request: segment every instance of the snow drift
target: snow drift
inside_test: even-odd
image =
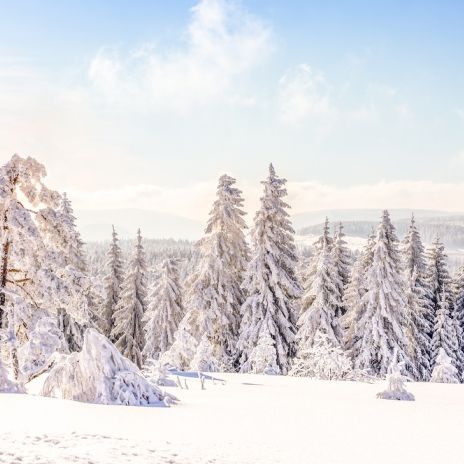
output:
[[[79,401],[93,403],[119,405],[142,406],[150,405],[167,406],[177,401],[175,397],[165,393],[145,378],[135,364],[123,357],[109,340],[92,328],[85,331],[82,351],[68,355],[63,355],[50,372],[43,385],[42,394],[46,396]]]

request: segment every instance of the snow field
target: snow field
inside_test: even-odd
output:
[[[332,382],[290,377],[244,374],[217,374],[218,378],[226,380],[225,384],[207,380],[203,391],[197,378],[187,378],[188,390],[174,387],[162,387],[180,398],[181,403],[170,408],[131,407],[94,405],[28,395],[0,394],[0,410],[9,420],[0,422],[0,463],[46,464],[67,462],[92,464],[225,463],[344,464],[348,463],[365,464],[437,463],[463,464],[460,433],[464,428],[464,387],[457,384],[408,383],[408,389],[417,397],[415,402],[388,401],[376,399],[376,393],[384,389],[384,383]]]

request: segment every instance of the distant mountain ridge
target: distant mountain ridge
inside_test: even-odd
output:
[[[296,230],[309,226],[323,223],[327,216],[332,223],[338,222],[361,221],[368,221],[379,222],[382,212],[382,208],[377,209],[333,209],[309,211],[292,215],[293,224]],[[404,209],[389,209],[390,216],[393,221],[404,220],[409,220],[413,212],[417,219],[428,218],[447,218],[460,217],[464,216],[464,212],[453,212],[438,210],[416,209]]]
[[[111,210],[76,210],[75,214],[77,219],[77,224],[84,240],[87,241],[97,241],[106,240],[111,237],[111,228],[113,224],[121,238],[133,238],[138,228],[141,228],[143,236],[147,238],[169,238],[195,240],[202,236],[204,225],[202,222],[179,216],[150,210],[136,209],[115,209]]]
[[[98,210],[76,210],[77,224],[85,241],[95,241],[108,240],[111,235],[111,225],[115,226],[121,238],[130,239],[134,237],[138,226],[142,229],[143,237],[158,239],[168,238],[194,240],[199,239],[203,234],[207,218],[203,216],[197,220],[151,210],[135,209],[124,209]],[[332,224],[341,221],[345,224],[347,235],[366,237],[372,225],[376,226],[381,216],[381,209],[359,209],[341,210],[333,209],[327,210],[309,211],[293,215],[292,220],[294,228],[300,233],[320,233],[320,226],[327,215]],[[461,233],[460,226],[464,226],[464,213],[452,213],[444,211],[428,210],[392,209],[390,213],[393,220],[399,223],[404,221],[408,222],[413,210],[418,222],[429,218],[436,224],[446,223],[446,235],[450,237],[455,234],[457,238],[450,241],[461,244]],[[459,226],[455,229],[451,228],[452,224]]]
[[[464,249],[464,215],[457,215],[455,216],[431,217],[416,217],[416,223],[425,243],[431,243],[438,235],[448,249]],[[371,230],[377,227],[379,221],[343,221],[344,231],[347,236],[366,238],[370,234]],[[400,238],[404,237],[410,224],[410,218],[393,220],[393,222]],[[297,232],[301,235],[319,235],[322,229],[323,223],[312,225],[302,228]],[[337,222],[332,224],[333,227]]]

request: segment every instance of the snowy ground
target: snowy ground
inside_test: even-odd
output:
[[[226,383],[207,381],[205,390],[201,390],[198,380],[188,378],[188,390],[170,387],[165,389],[179,396],[181,403],[173,408],[145,408],[93,405],[27,395],[0,394],[0,463],[17,464],[74,463],[97,464],[156,463],[185,464],[208,463],[263,463],[360,464],[435,463],[460,464],[464,462],[461,434],[464,429],[464,385],[408,384],[409,390],[416,395],[416,402],[398,402],[375,399],[376,394],[384,385],[348,382],[325,382],[291,377],[225,374],[220,376]]]

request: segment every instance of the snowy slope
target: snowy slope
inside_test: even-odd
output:
[[[171,408],[145,408],[92,405],[35,396],[0,394],[0,463],[62,463],[67,462],[92,464],[159,463],[184,464],[207,463],[267,463],[358,464],[435,463],[462,464],[463,456],[460,433],[464,428],[464,385],[407,384],[416,397],[416,402],[398,402],[375,399],[376,394],[384,385],[349,382],[328,382],[292,377],[226,374],[218,376],[226,380],[226,385],[208,380],[203,391],[196,379],[188,378],[189,389],[166,388],[181,399],[181,404]]]

